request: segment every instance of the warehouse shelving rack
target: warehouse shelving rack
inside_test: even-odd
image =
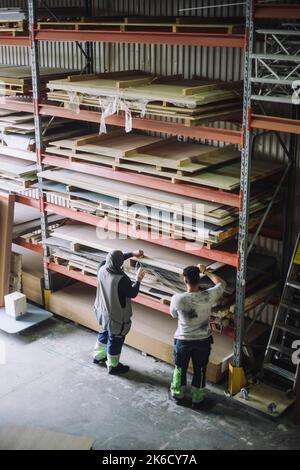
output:
[[[39,41],[71,41],[87,43],[86,52],[81,48],[87,59],[87,66],[92,65],[88,57],[92,50],[91,43],[96,42],[181,45],[238,48],[244,50],[245,83],[243,113],[243,122],[240,131],[202,126],[194,128],[177,124],[137,117],[133,118],[133,128],[136,129],[194,138],[210,140],[239,145],[242,150],[241,192],[236,194],[199,187],[163,181],[158,178],[104,168],[93,168],[93,173],[104,178],[123,180],[134,184],[190,196],[208,201],[220,202],[240,210],[240,222],[238,252],[233,253],[214,249],[199,248],[198,255],[228,264],[237,268],[237,305],[235,314],[234,349],[232,384],[232,390],[238,391],[240,377],[243,372],[244,314],[248,245],[250,188],[250,180],[253,138],[258,130],[292,133],[300,136],[300,120],[284,118],[253,113],[251,80],[252,74],[252,59],[254,40],[255,19],[278,18],[292,19],[300,18],[300,6],[260,5],[253,0],[246,0],[246,34],[226,34],[182,33],[113,32],[76,30],[39,30],[36,25],[37,1],[28,0],[29,24],[30,36],[18,36],[0,35],[0,46],[25,46],[30,48],[31,54],[33,89],[33,102],[22,100],[8,100],[0,106],[13,110],[33,113],[35,118],[38,169],[42,170],[45,165],[90,172],[88,164],[61,161],[57,158],[43,153],[41,122],[41,116],[60,117],[94,123],[100,123],[99,113],[93,111],[81,110],[76,114],[61,107],[42,103],[39,90]],[[21,195],[16,195],[16,201],[38,208],[41,214],[42,237],[46,238],[48,230],[47,213],[56,213],[92,225],[99,224],[99,218],[86,214],[77,213],[72,210],[48,203],[43,196],[41,182],[39,180],[39,199],[34,199]],[[51,272],[57,272],[94,286],[96,279],[48,262],[48,250],[43,248],[46,293],[51,291]],[[136,301],[168,315],[168,307],[157,300],[152,300],[141,294]],[[108,124],[115,126],[124,126],[124,119],[119,116],[113,116],[106,120]],[[182,244],[174,240],[164,241],[166,246],[179,250],[183,249]],[[146,235],[142,231],[139,238],[146,239]],[[120,232],[125,227],[119,224]],[[232,120],[236,121],[236,116],[232,115]],[[253,238],[257,239],[258,231]]]

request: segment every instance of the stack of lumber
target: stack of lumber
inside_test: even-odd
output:
[[[231,207],[218,203],[209,202],[125,183],[98,177],[70,170],[58,169],[51,169],[38,173],[43,179],[43,188],[48,197],[48,201],[61,205],[67,206],[81,212],[93,214],[107,221],[107,225],[114,222],[118,221],[137,231],[141,229],[154,235],[161,234],[165,236],[202,243],[209,247],[213,245],[222,243],[234,237],[238,230],[238,222],[239,212],[237,208]],[[252,199],[250,213],[252,218],[250,224],[252,226],[256,225],[270,198],[270,194],[266,193],[261,197]]]
[[[177,327],[177,321],[169,316],[154,311],[144,306],[133,303],[133,321],[132,328],[126,339],[126,344],[173,365],[173,344],[175,331]],[[99,326],[93,312],[93,308],[96,292],[94,288],[78,283],[56,292],[52,293],[50,297],[50,310],[54,313],[98,332]],[[221,381],[228,368],[233,355],[233,340],[229,337],[218,334],[214,334],[214,342],[207,372],[207,378],[210,382],[217,383]],[[251,330],[251,337],[247,336],[247,343],[253,343],[267,331],[264,325],[256,324]]]
[[[17,244],[13,244],[13,257],[18,256],[21,260],[22,267],[21,276],[21,292],[25,294],[28,300],[42,306],[44,305],[44,282],[43,263],[43,259],[41,255],[37,253],[27,249]]]
[[[197,143],[179,142],[176,137],[164,139],[135,132],[127,134],[122,130],[114,130],[105,135],[94,134],[90,135],[82,135],[69,139],[52,141],[46,149],[46,153],[67,159],[71,162],[81,162],[110,167],[114,169],[122,169],[133,172],[152,175],[175,182],[178,181],[230,191],[240,188],[240,153],[235,147],[230,145],[220,148]],[[259,180],[282,170],[282,165],[274,162],[260,160],[253,163],[251,182],[255,182]]]
[[[102,109],[103,117],[128,111],[142,115],[173,118],[184,122],[186,126],[196,125],[200,122],[221,120],[241,113],[241,83],[225,83],[206,80],[186,80],[180,77],[167,77],[163,79],[156,76],[138,71],[127,71],[111,73],[74,76],[61,80],[51,80],[48,84],[49,89],[48,98],[62,103],[77,110],[81,107],[91,106]]]
[[[208,33],[233,34],[242,33],[244,29],[243,25],[230,22],[223,22],[219,24],[211,20],[208,22],[203,21],[203,18],[191,17],[123,17],[117,18],[103,17],[98,19],[92,18],[84,18],[80,21],[72,20],[64,22],[42,21],[38,22],[38,29],[55,29],[88,30],[129,32],[131,31],[164,32],[183,33],[181,32],[198,33]]]
[[[26,28],[26,23],[25,21],[26,17],[25,12],[18,8],[0,8],[0,35],[2,31],[3,32],[23,32]]]
[[[16,240],[21,238],[25,241],[29,243],[38,245],[41,241],[41,226],[40,213],[38,209],[23,205],[19,203],[15,203],[14,221],[13,230],[13,239]],[[64,220],[62,217],[55,215],[48,215],[48,224],[50,229],[53,228],[53,229],[60,225]]]
[[[206,260],[193,255],[175,251],[171,249],[154,245],[148,242],[126,239],[106,230],[73,222],[54,229],[46,243],[50,250],[51,262],[64,266],[70,271],[74,270],[83,274],[96,276],[99,264],[106,258],[107,253],[115,249],[119,249],[125,252],[135,251],[137,246],[144,251],[145,255],[143,259],[132,259],[125,262],[124,269],[128,276],[134,281],[136,276],[136,270],[141,266],[145,269],[146,275],[141,287],[141,292],[168,304],[173,294],[186,291],[182,278],[182,271],[187,266],[201,263],[206,265],[210,271],[215,272],[224,278],[228,284],[225,295],[214,309],[213,316],[215,324],[228,326],[232,320],[234,312],[236,273],[234,268]],[[272,257],[257,255],[252,255],[249,260],[247,292],[247,307],[252,308],[263,301],[266,295],[274,289],[277,281],[276,260]],[[209,288],[213,285],[207,277],[203,277],[200,284],[204,288]]]
[[[40,214],[38,209],[26,206],[16,203],[15,206],[13,226],[12,230],[13,248],[11,266],[10,286],[11,290],[16,291],[23,292],[29,300],[39,305],[43,306],[44,302],[43,296],[44,284],[43,261],[42,255],[29,249],[21,247],[20,242],[26,242],[35,245],[39,245],[41,241],[41,235]],[[54,215],[48,216],[49,228],[56,229],[62,222],[61,217]]]
[[[0,96],[14,97],[22,95],[32,95],[32,71],[30,67],[24,66],[8,66],[0,65]],[[79,72],[72,71],[65,69],[40,67],[40,81],[41,93],[45,92],[47,82],[52,79],[61,79],[69,75],[72,75]]]
[[[18,113],[11,111],[0,109],[0,188],[14,192],[24,191],[33,185],[37,180],[37,167],[36,165],[37,157],[35,145],[35,136],[34,119],[32,114],[22,112]],[[79,132],[80,124],[71,122],[66,123],[61,119],[50,120],[50,118],[43,117],[42,120],[42,127],[44,131],[43,141],[47,145],[54,137],[63,139],[72,137]],[[80,132],[84,133],[84,129],[81,128]]]

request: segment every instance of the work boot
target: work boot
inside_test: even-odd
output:
[[[204,409],[205,397],[205,388],[199,388],[192,386],[192,408],[200,410],[200,409]]]
[[[118,365],[114,367],[112,366],[108,366],[108,373],[111,375],[120,375],[128,373],[130,369],[130,367],[122,364],[120,363],[118,363]]]
[[[187,405],[187,401],[185,397],[179,398],[175,396],[174,397],[170,391],[169,392],[169,399],[175,403],[179,406],[185,406]]]
[[[95,358],[93,359],[93,363],[104,367],[105,366],[106,366],[107,357],[103,357],[105,358],[99,360]]]

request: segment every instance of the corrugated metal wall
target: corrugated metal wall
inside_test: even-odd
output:
[[[129,69],[138,69],[164,75],[182,74],[187,78],[191,78],[196,75],[213,79],[221,79],[226,81],[243,79],[243,52],[237,49],[202,48],[182,46],[105,44],[94,44],[95,71],[99,72]],[[213,2],[209,0],[110,0],[94,0],[94,6],[95,14],[102,14],[105,9],[108,15],[178,16],[181,14],[217,17],[232,16],[241,16],[244,12],[241,6],[224,7],[179,13],[181,9],[225,3],[234,3],[234,1],[217,0]],[[83,57],[75,43],[51,43],[43,42],[40,48],[42,66],[64,67],[72,69],[82,69],[85,63]],[[279,160],[283,160],[283,153],[275,135],[265,137],[256,142],[255,155]],[[29,54],[26,48],[1,47],[0,52],[0,64],[29,64]],[[260,236],[258,244],[266,253],[280,256],[282,249],[281,243]],[[47,4],[51,7],[59,6],[84,7],[85,2],[80,0],[68,0],[60,1],[48,0]],[[1,0],[1,7],[11,6],[26,7],[26,1],[9,1]],[[274,308],[267,308],[261,320],[269,323],[273,320]],[[300,220],[300,208],[298,207],[295,215],[298,225]],[[300,174],[300,155],[297,162]],[[294,3],[288,1],[279,3]],[[250,317],[255,313],[251,312]]]

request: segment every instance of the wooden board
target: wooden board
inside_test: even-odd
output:
[[[131,202],[134,204],[141,204],[146,207],[150,205],[153,208],[168,211],[175,214],[182,214],[183,207],[185,209],[185,216],[195,217],[199,220],[205,220],[216,225],[223,226],[236,220],[237,213],[236,209],[192,198],[188,198],[183,196],[177,196],[170,193],[139,187],[125,183],[111,181],[69,170],[47,170],[39,173],[44,179],[57,182],[84,189],[88,188],[92,191],[112,197],[116,197],[126,205]]]
[[[210,24],[201,24],[201,19],[198,19],[198,23],[192,23],[185,21],[183,17],[182,17],[173,22],[169,21],[162,21],[161,17],[155,21],[149,22],[146,18],[138,21],[136,17],[134,21],[129,18],[123,21],[95,21],[91,20],[72,22],[74,21],[60,22],[38,22],[38,29],[58,29],[81,30],[115,31],[125,32],[128,31],[146,31],[150,32],[154,31],[163,32],[169,32],[178,33],[182,32],[197,33],[195,32],[206,33],[231,34],[240,32],[244,29],[242,25],[228,24],[214,24],[213,22]]]
[[[25,160],[3,155],[0,154],[0,175],[6,176],[17,177],[21,177],[34,174],[37,170],[37,165]]]
[[[117,158],[126,156],[136,150],[141,149],[155,143],[157,144],[163,142],[163,139],[149,136],[143,134],[133,133],[127,134],[122,130],[116,130],[118,131],[113,131],[106,135],[93,134],[91,135],[74,137],[72,139],[50,142],[50,145],[56,147],[63,149],[71,149],[74,153],[81,152]]]
[[[32,91],[32,72],[30,67],[24,66],[0,66],[0,95],[7,96],[13,96],[26,94],[30,94]],[[69,75],[69,76],[79,72],[72,71],[65,69],[41,67],[40,69],[41,87],[41,91],[45,91],[45,86],[48,80],[55,78],[62,78]]]
[[[0,427],[0,450],[48,450],[65,450],[74,451],[91,450],[94,443],[95,439],[87,437],[80,437],[69,434],[51,431],[44,428],[40,428],[28,426],[7,425]]]
[[[209,167],[226,163],[239,158],[241,154],[232,146],[227,146],[223,148],[218,148],[201,144],[179,142],[176,138],[166,139],[156,139],[140,134],[128,134],[116,132],[102,137],[98,135],[91,136],[92,143],[83,140],[83,143],[78,143],[75,138],[67,140],[51,142],[46,151],[52,154],[64,155],[73,160],[81,160],[97,162],[97,158],[93,157],[92,155],[102,156],[99,160],[100,164],[104,162],[103,156],[114,157],[115,163],[126,162],[148,165],[159,171],[163,169],[170,170],[175,170],[180,173],[194,173]],[[64,153],[64,149],[72,150],[72,153],[68,152]],[[113,164],[112,160],[108,163]]]
[[[224,89],[219,83],[201,84],[196,89],[195,85],[190,88],[195,88],[197,93],[186,95],[186,87],[170,83],[164,84],[155,84],[155,82],[145,85],[128,87],[122,89],[122,99],[132,101],[140,101],[146,104],[153,102],[169,103],[178,106],[184,106],[192,109],[198,106],[229,100],[237,99],[237,91],[233,89]],[[136,75],[128,73],[128,78],[121,76],[118,80],[117,75],[114,79],[109,76],[105,80],[105,75],[84,77],[84,81],[81,76],[73,76],[71,80],[66,79],[62,80],[51,80],[48,84],[49,92],[63,91],[70,93],[79,93],[96,97],[115,98],[118,94],[119,87],[118,84],[123,81],[134,80],[140,77]]]
[[[144,250],[146,258],[142,260],[145,264],[148,258],[152,266],[156,259],[158,266],[167,266],[170,271],[182,272],[183,267],[190,265],[195,265],[201,263],[206,265],[213,264],[208,260],[202,259],[197,256],[186,254],[182,252],[177,252],[175,257],[173,249],[153,245],[153,244],[141,240],[137,241],[129,239],[114,239],[108,238],[107,233],[102,229],[78,223],[72,223],[58,228],[53,231],[53,236],[65,240],[98,250],[108,252],[117,249],[127,252],[135,251],[138,247]]]
[[[9,292],[10,269],[12,240],[13,220],[14,214],[14,201],[11,197],[6,199],[0,199],[0,267],[0,307],[4,307],[4,296],[8,294]]]
[[[288,398],[286,392],[272,387],[264,383],[260,383],[255,385],[251,385],[249,388],[249,400],[243,399],[240,394],[236,395],[233,399],[238,402],[262,413],[274,418],[277,418],[283,414],[294,402],[294,398]],[[276,409],[273,414],[268,407],[271,403],[275,403],[277,405]]]

